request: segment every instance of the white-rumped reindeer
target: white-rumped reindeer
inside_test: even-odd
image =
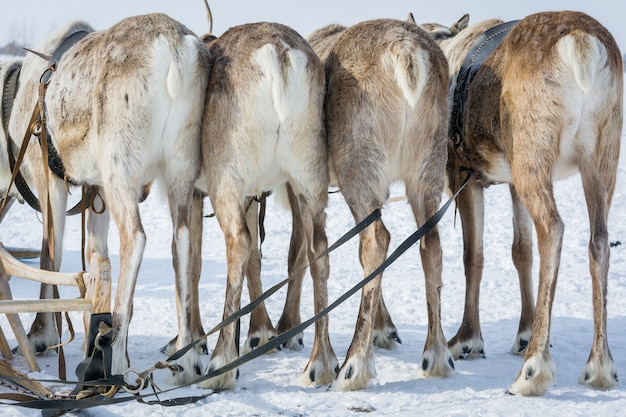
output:
[[[521,20],[517,25],[501,26],[502,20],[489,20],[467,27],[468,15],[449,28],[435,24],[423,25],[439,39],[450,65],[450,96],[453,103],[449,164],[450,185],[458,184],[462,166],[477,174],[458,197],[458,208],[462,219],[466,281],[466,302],[463,323],[449,345],[455,357],[466,357],[484,351],[479,319],[479,291],[483,261],[484,187],[496,183],[509,183],[512,198],[514,237],[512,252],[514,264],[518,271],[522,298],[522,313],[513,352],[525,352],[524,363],[509,392],[523,395],[542,395],[554,379],[555,366],[550,354],[550,316],[557,281],[564,226],[558,211],[553,192],[554,181],[580,172],[589,215],[590,233],[588,252],[593,291],[594,339],[580,382],[603,390],[617,383],[617,372],[609,350],[606,328],[607,279],[609,266],[608,213],[616,181],[623,113],[623,77],[622,58],[613,36],[599,23],[584,13],[565,11],[533,14]],[[536,230],[540,260],[537,300],[535,311],[532,278],[532,226]],[[506,35],[479,67],[472,62],[499,32]],[[474,78],[467,79],[461,75],[469,71]]]
[[[349,28],[333,25],[320,29],[308,37],[310,43],[325,63],[327,87],[325,109],[331,176],[338,186],[356,221],[361,221],[373,211],[382,208],[389,195],[389,186],[396,181],[404,181],[408,200],[418,225],[424,224],[438,209],[444,187],[448,114],[447,89],[448,69],[446,59],[428,33],[415,25],[397,20],[383,19],[359,23]],[[382,274],[364,287],[353,339],[344,362],[331,387],[340,390],[364,389],[375,374],[373,347],[376,338],[376,344],[388,345],[398,338],[381,296]],[[436,226],[420,241],[420,251],[425,277],[429,328],[421,366],[423,373],[430,376],[447,376],[453,371],[454,365],[441,327],[440,302],[442,253]],[[359,257],[366,277],[380,266],[386,257],[391,236],[380,218],[360,233]]]
[[[307,42],[291,28],[277,23],[254,23],[233,27],[208,43],[213,63],[207,92],[203,126],[203,172],[206,182],[197,186],[206,189],[217,219],[224,233],[227,257],[227,281],[224,318],[239,310],[243,282],[251,254],[258,251],[251,244],[253,238],[245,221],[248,198],[273,189],[284,190],[289,186],[293,193],[292,210],[300,210],[307,257],[311,262],[326,249],[325,212],[329,180],[326,139],[323,125],[324,77],[321,63]],[[310,359],[303,374],[309,383],[329,384],[336,375],[337,361],[328,335],[328,316],[316,323],[314,344]],[[230,363],[238,357],[234,323],[221,330],[208,367],[209,371]],[[316,314],[327,306],[328,255],[311,264]],[[236,369],[203,381],[202,386],[217,389],[229,389],[235,386]]]
[[[29,55],[24,61],[10,123],[12,138],[21,138],[27,130],[33,109],[41,99],[45,104],[45,122],[49,140],[62,162],[66,178],[57,178],[51,173],[48,187],[38,185],[38,194],[42,200],[43,219],[47,219],[46,195],[50,195],[50,205],[56,228],[62,227],[66,207],[67,183],[100,186],[106,206],[105,214],[90,212],[87,255],[90,260],[96,255],[108,257],[106,240],[110,213],[120,232],[120,270],[113,312],[112,374],[122,374],[128,367],[127,338],[132,312],[133,294],[146,240],[138,208],[145,185],[159,178],[167,194],[173,225],[172,257],[175,274],[179,332],[178,346],[183,346],[199,336],[189,332],[197,310],[189,307],[195,296],[191,294],[190,275],[196,272],[190,260],[197,257],[191,244],[190,223],[201,222],[201,204],[193,204],[194,184],[200,172],[201,120],[210,65],[208,49],[194,34],[180,23],[162,14],[150,14],[125,19],[107,30],[95,32],[85,23],[73,23],[57,31],[35,49],[42,54],[51,55],[73,34],[84,31],[84,36],[65,51],[53,71],[47,70],[49,64],[37,56]],[[202,365],[197,352],[193,350],[179,360],[183,370],[177,373],[176,382],[184,382],[200,372]],[[45,97],[40,94],[40,80],[46,71],[49,75]],[[32,144],[27,152],[35,152],[39,145]],[[44,227],[44,241],[50,238]],[[30,142],[38,142],[34,135]],[[55,270],[60,260],[55,259]],[[59,249],[61,241],[54,244]]]

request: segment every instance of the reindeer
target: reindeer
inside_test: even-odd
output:
[[[309,41],[325,64],[327,89],[325,107],[331,177],[338,185],[356,221],[360,221],[374,210],[382,208],[389,195],[389,185],[398,180],[405,182],[408,199],[419,226],[437,211],[443,190],[446,158],[446,132],[448,117],[447,90],[447,63],[441,51],[427,33],[415,25],[397,20],[383,19],[359,23],[349,28],[332,24],[309,35]],[[365,388],[369,380],[375,376],[372,342],[388,344],[393,340],[399,340],[381,296],[381,275],[364,287],[354,336],[345,360],[332,386],[336,390],[353,390]],[[454,367],[441,326],[439,297],[441,288],[442,256],[438,233],[436,227],[421,240],[420,251],[425,275],[429,325],[422,363],[423,374],[430,376],[448,376]],[[391,237],[381,219],[360,233],[360,258],[366,277],[384,262]]]
[[[68,182],[72,184],[90,184],[100,187],[107,211],[89,216],[88,259],[94,259],[95,255],[108,257],[106,244],[109,212],[119,229],[120,241],[120,270],[113,314],[114,334],[112,372],[121,375],[128,367],[127,341],[134,288],[146,240],[138,209],[144,185],[160,178],[167,193],[173,224],[173,262],[176,278],[179,337],[177,342],[181,347],[197,336],[188,331],[197,311],[187,305],[195,300],[190,291],[191,274],[198,273],[190,260],[197,255],[191,246],[190,223],[201,221],[201,204],[190,204],[194,199],[194,184],[200,172],[200,129],[210,61],[207,49],[193,33],[181,24],[160,13],[127,18],[105,31],[96,32],[87,24],[76,22],[59,29],[36,49],[43,54],[52,54],[63,41],[79,30],[87,34],[67,50],[50,76],[45,97],[45,117],[50,141],[61,158]],[[32,111],[38,100],[39,81],[49,65],[38,57],[29,55],[24,61],[10,124],[11,137],[17,138],[26,131]],[[62,228],[67,192],[66,182],[51,175],[48,187],[38,182],[38,194],[43,202],[48,194],[56,229]],[[184,371],[177,373],[174,383],[183,383],[202,371],[197,351],[192,351],[179,360]],[[54,233],[55,246],[60,249],[60,233]],[[55,258],[49,269],[58,268],[61,259]],[[47,204],[42,204],[43,218],[47,219]],[[44,227],[44,242],[52,238]],[[38,145],[30,145],[28,152],[34,152]]]
[[[277,23],[255,23],[233,27],[207,44],[214,62],[209,81],[202,129],[203,135],[202,153],[204,185],[224,235],[227,249],[227,283],[224,318],[239,309],[243,281],[251,251],[251,234],[246,224],[246,202],[249,197],[274,189],[284,196],[287,185],[291,187],[297,208],[301,216],[307,256],[311,262],[327,248],[325,228],[325,211],[329,179],[326,141],[323,122],[324,79],[323,68],[318,58],[304,39],[291,28]],[[337,360],[328,335],[328,317],[324,317],[316,325],[314,344],[310,359],[303,373],[305,383],[329,384],[336,375]],[[209,371],[237,359],[237,350],[234,324],[221,330],[208,367]],[[315,311],[319,312],[327,306],[328,299],[326,286],[329,272],[328,255],[310,265],[314,286]],[[229,389],[235,386],[236,370],[205,380],[201,385],[212,389]]]
[[[460,168],[474,170],[475,176],[458,198],[458,209],[462,218],[466,283],[466,300],[463,324],[449,343],[455,357],[465,357],[484,352],[479,320],[479,291],[483,261],[484,187],[497,183],[509,183],[512,198],[514,236],[512,255],[519,277],[522,302],[522,312],[513,352],[525,351],[524,364],[508,392],[523,395],[543,395],[554,378],[555,366],[550,353],[550,316],[557,280],[564,227],[553,194],[553,182],[577,172],[581,174],[590,220],[589,265],[593,285],[594,337],[590,355],[579,381],[604,390],[617,383],[617,372],[609,349],[606,332],[606,310],[609,251],[607,219],[616,179],[623,113],[623,72],[620,52],[612,36],[600,23],[583,13],[564,11],[533,14],[520,21],[486,59],[464,91],[464,99],[456,95],[458,76],[469,50],[485,31],[502,23],[498,20],[489,20],[467,27],[467,15],[449,28],[435,24],[424,25],[436,35],[449,61],[451,101],[464,100],[458,123],[453,116],[449,152],[448,173],[451,185],[459,184]],[[536,232],[540,259],[538,292],[535,312],[531,273],[533,224]]]

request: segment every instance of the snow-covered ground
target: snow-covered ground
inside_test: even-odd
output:
[[[365,411],[377,416],[417,415],[450,416],[606,416],[622,414],[626,408],[626,391],[621,384],[609,391],[598,391],[579,384],[577,379],[587,359],[592,339],[591,283],[587,263],[588,220],[578,175],[556,184],[557,200],[566,228],[559,279],[553,311],[552,354],[557,366],[556,383],[543,397],[529,398],[507,395],[506,389],[518,372],[523,358],[508,353],[516,332],[520,307],[517,277],[510,255],[511,213],[508,186],[493,186],[486,191],[485,269],[481,295],[481,312],[486,358],[455,362],[456,372],[447,379],[426,379],[418,377],[427,324],[423,277],[417,247],[412,248],[386,271],[383,282],[384,294],[403,343],[396,351],[375,350],[377,376],[365,390],[354,392],[333,392],[324,387],[302,387],[296,382],[308,359],[313,339],[312,327],[305,331],[305,349],[267,354],[241,366],[237,389],[212,395],[194,404],[173,407],[151,406],[135,402],[92,408],[84,414],[96,416],[232,416],[265,415],[297,416],[358,415]],[[176,333],[173,275],[170,257],[170,222],[167,209],[159,197],[153,194],[140,206],[148,241],[135,295],[134,315],[130,330],[129,349],[133,368],[142,370],[165,358],[158,350]],[[622,154],[617,187],[609,221],[610,240],[625,243],[612,249],[608,290],[608,338],[620,376],[626,372],[626,225],[626,156]],[[460,224],[454,224],[454,210],[449,210],[439,226],[444,255],[444,285],[442,293],[442,317],[446,336],[451,337],[456,331],[462,316],[464,285]],[[221,232],[214,217],[205,221],[201,291],[201,313],[206,330],[220,321],[225,283],[225,250]],[[266,222],[267,237],[263,247],[263,279],[266,288],[286,278],[286,259],[290,230],[290,214],[269,201]],[[42,226],[36,214],[25,206],[15,204],[1,226],[0,239],[6,246],[39,247]],[[357,257],[357,241],[352,241],[331,254],[330,300],[334,300],[363,277]],[[340,362],[351,341],[358,305],[357,295],[330,313],[330,335]],[[392,235],[392,250],[416,229],[406,202],[395,202],[384,208],[383,218]],[[339,194],[331,194],[327,211],[327,230],[331,244],[354,224],[346,205]],[[63,271],[80,271],[80,223],[77,217],[68,218],[63,265]],[[77,330],[77,338],[65,348],[69,377],[82,357],[83,334],[80,314],[71,314]],[[38,294],[37,285],[15,278],[10,281],[15,298],[33,298]],[[32,378],[48,379],[57,377],[57,356],[39,358],[43,372],[29,374]],[[280,316],[285,290],[279,292],[266,303],[274,321]],[[5,405],[0,408],[2,416],[36,416],[39,411]],[[305,319],[312,315],[312,290],[309,278],[305,282],[302,314]],[[113,268],[117,270],[119,242],[114,226],[109,237]],[[205,390],[193,386],[170,392],[170,397],[206,394]],[[0,323],[12,345],[16,343],[3,316]],[[12,361],[17,370],[28,371],[21,356]],[[401,184],[392,188],[392,196],[404,195]],[[33,314],[22,314],[22,321],[29,327]],[[165,374],[155,374],[163,388]],[[209,338],[210,350],[215,345],[215,336]],[[73,298],[77,294],[68,289],[64,293]],[[247,332],[247,323],[242,320],[242,332]],[[204,212],[211,212],[208,201]]]
[[[622,384],[607,392],[591,389],[576,382],[588,357],[593,336],[593,324],[587,250],[589,229],[587,212],[579,176],[558,182],[555,189],[559,210],[566,226],[559,278],[553,310],[551,341],[553,358],[556,363],[556,382],[543,397],[516,397],[505,393],[522,365],[522,357],[509,354],[517,328],[520,308],[518,278],[509,253],[512,240],[510,197],[505,184],[486,189],[485,252],[484,276],[481,291],[481,316],[486,358],[457,361],[455,374],[445,379],[418,378],[427,325],[424,283],[417,246],[412,248],[385,272],[383,283],[384,297],[404,343],[395,351],[375,350],[377,376],[365,390],[354,392],[333,392],[324,387],[301,387],[297,379],[307,362],[313,340],[313,327],[305,330],[305,348],[299,351],[282,351],[262,356],[241,366],[237,389],[214,394],[194,404],[172,407],[143,405],[135,401],[89,409],[80,415],[99,416],[355,416],[363,413],[378,416],[418,415],[441,416],[622,416],[626,407],[626,390]],[[176,333],[176,317],[170,249],[171,224],[166,204],[154,193],[140,206],[148,241],[137,284],[128,346],[133,369],[143,370],[166,358],[159,350]],[[618,180],[609,219],[610,241],[623,243],[611,249],[608,290],[608,338],[620,377],[626,375],[626,162],[625,152],[621,153]],[[461,227],[451,208],[439,225],[443,254],[442,320],[447,338],[454,335],[462,317],[465,281],[463,273]],[[202,280],[200,284],[201,312],[205,330],[213,327],[221,318],[226,273],[224,241],[215,218],[204,219]],[[270,198],[267,212],[262,275],[265,289],[285,278],[291,217]],[[0,227],[0,240],[5,246],[38,248],[41,241],[41,219],[26,205],[14,204]],[[362,278],[356,239],[330,254],[329,298],[332,302]],[[340,363],[352,338],[360,297],[354,296],[330,313],[330,336]],[[391,250],[417,229],[406,202],[388,203],[382,218],[392,235]],[[326,214],[329,245],[353,226],[352,217],[340,194],[331,194]],[[76,216],[67,219],[62,271],[80,271],[80,218]],[[69,378],[82,358],[83,332],[81,314],[71,313],[77,338],[65,347]],[[38,285],[16,278],[10,280],[14,298],[35,298],[38,294]],[[35,379],[57,379],[57,356],[39,357],[42,372],[28,374]],[[312,288],[309,278],[303,287],[302,318],[313,316]],[[283,289],[266,302],[273,320],[278,320],[286,293]],[[41,412],[15,406],[0,405],[1,416],[38,416]],[[170,392],[160,398],[204,395],[208,391],[193,386]],[[119,240],[113,224],[109,240],[113,269],[117,271]],[[16,343],[4,315],[0,324],[12,346]],[[20,371],[29,372],[23,358],[17,356],[11,364]],[[164,382],[165,372],[154,374],[161,388],[171,388]],[[27,329],[35,314],[20,315]],[[392,187],[392,196],[403,196],[402,185]],[[76,291],[62,288],[62,295],[76,297]],[[216,336],[209,337],[209,350],[215,345]],[[247,321],[242,320],[242,334],[247,333]],[[539,259],[535,250],[535,278]],[[63,390],[64,386],[54,385],[52,390]],[[212,211],[207,199],[205,213]],[[27,262],[38,267],[38,259]]]

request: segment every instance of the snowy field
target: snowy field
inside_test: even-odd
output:
[[[427,324],[423,277],[417,247],[412,248],[386,271],[383,282],[384,295],[403,342],[397,350],[375,350],[377,376],[366,390],[355,392],[333,392],[324,387],[301,387],[296,380],[308,361],[313,337],[313,327],[305,330],[305,349],[267,354],[241,366],[237,389],[212,395],[194,404],[174,407],[151,406],[134,402],[93,408],[80,414],[91,416],[355,416],[364,413],[379,416],[416,415],[447,416],[620,416],[626,408],[626,391],[622,384],[609,391],[596,391],[576,382],[587,358],[592,340],[591,284],[587,263],[588,223],[579,176],[556,183],[557,200],[566,228],[559,279],[553,311],[552,354],[557,366],[555,385],[541,398],[508,396],[506,389],[518,372],[523,358],[509,354],[517,327],[520,306],[517,276],[509,254],[512,239],[510,199],[506,185],[493,186],[486,191],[485,269],[481,297],[481,312],[486,358],[455,362],[456,372],[448,379],[427,379],[418,377]],[[166,357],[158,351],[177,331],[170,252],[170,219],[161,198],[153,194],[141,206],[148,242],[136,289],[134,315],[130,330],[129,345],[132,367],[143,370]],[[626,233],[626,157],[622,154],[617,187],[609,221],[610,240],[625,243],[612,249],[608,293],[608,338],[620,377],[626,372]],[[460,224],[454,225],[454,212],[450,209],[439,226],[444,255],[444,285],[442,293],[442,316],[446,337],[454,335],[462,317],[464,283]],[[203,246],[203,269],[200,289],[202,321],[207,330],[219,322],[225,288],[225,251],[221,232],[214,218],[206,218]],[[285,278],[291,215],[269,200],[266,222],[267,237],[263,247],[263,279],[266,289]],[[0,228],[0,239],[6,246],[38,247],[41,237],[40,219],[26,206],[15,204]],[[331,254],[330,301],[334,300],[362,278],[355,239]],[[351,341],[359,298],[354,296],[330,314],[330,336],[340,363]],[[392,250],[416,229],[406,202],[395,202],[384,208],[383,218],[392,235]],[[353,220],[340,194],[331,194],[327,211],[327,228],[330,244],[353,226]],[[76,216],[68,219],[62,270],[72,272],[80,270],[80,222]],[[65,347],[69,378],[82,356],[83,333],[80,314],[71,314],[77,331],[76,339]],[[32,298],[38,294],[37,285],[14,278],[11,282],[14,298]],[[43,372],[29,374],[33,379],[57,378],[57,356],[39,358]],[[283,289],[266,303],[274,321],[278,320],[285,294]],[[309,278],[305,282],[302,319],[312,316],[312,290]],[[2,416],[37,416],[40,412],[13,406],[1,406]],[[119,242],[114,226],[109,238],[113,267],[117,271]],[[205,390],[193,386],[170,392],[170,398],[206,394]],[[0,323],[12,345],[16,343],[4,316]],[[29,371],[20,356],[12,364],[23,372]],[[22,314],[22,321],[29,327],[34,315]],[[392,189],[392,196],[404,195],[400,184]],[[162,387],[167,388],[162,371],[155,376]],[[209,349],[215,345],[216,336],[209,337]],[[242,320],[242,333],[247,331],[247,321]],[[66,296],[76,297],[72,289]],[[206,214],[211,210],[207,200]]]
[[[593,390],[576,382],[590,351],[593,334],[591,287],[587,257],[588,219],[579,176],[556,183],[555,194],[566,228],[553,313],[551,341],[553,358],[557,364],[556,381],[545,396],[534,398],[519,397],[506,394],[522,363],[522,357],[509,354],[517,328],[520,308],[518,278],[509,253],[512,240],[510,199],[507,185],[493,186],[486,191],[485,264],[481,295],[481,313],[486,359],[456,361],[456,372],[447,379],[428,379],[418,377],[427,327],[424,282],[417,246],[412,248],[384,273],[383,293],[403,343],[397,350],[375,350],[377,376],[365,390],[356,392],[333,392],[324,387],[301,387],[297,380],[309,357],[314,328],[305,330],[304,349],[267,354],[241,366],[237,389],[214,394],[194,404],[174,407],[151,406],[134,402],[92,408],[77,415],[108,417],[113,416],[355,416],[364,415],[381,416],[418,415],[441,416],[619,416],[626,410],[626,390],[622,383],[610,391]],[[132,367],[143,371],[166,357],[158,350],[176,333],[176,315],[170,249],[171,225],[167,208],[158,195],[152,195],[140,206],[148,241],[136,289],[133,319],[128,344]],[[610,241],[623,243],[611,249],[608,290],[608,338],[620,377],[626,375],[626,157],[623,151],[609,223]],[[439,225],[443,254],[442,320],[447,338],[454,335],[462,318],[465,280],[463,274],[461,228],[450,209]],[[200,308],[205,330],[220,322],[226,277],[225,250],[222,235],[215,218],[205,218]],[[286,260],[290,231],[290,215],[269,199],[262,274],[265,289],[286,278]],[[38,248],[41,241],[41,220],[27,205],[14,205],[0,227],[0,240],[5,246]],[[358,243],[355,239],[331,254],[329,292],[331,302],[363,278],[357,255]],[[360,298],[355,295],[330,314],[330,337],[340,363],[349,348]],[[391,250],[417,229],[406,202],[395,202],[384,208],[383,219],[392,235]],[[330,244],[353,226],[353,220],[340,194],[331,194],[327,211],[327,231]],[[77,216],[67,220],[62,271],[80,271],[80,222]],[[82,358],[83,334],[80,314],[71,313],[77,336],[65,349],[69,378]],[[33,379],[56,379],[57,375],[57,355],[38,358],[43,372],[28,374]],[[14,299],[36,298],[38,285],[15,278],[11,282]],[[266,303],[274,322],[279,318],[286,292],[282,289]],[[7,405],[0,406],[1,416],[40,416],[40,411]],[[302,315],[304,320],[313,315],[311,282],[307,278],[303,292]],[[113,224],[109,241],[114,273],[117,269],[119,249],[118,235]],[[194,386],[170,392],[169,397],[197,396],[208,392]],[[12,347],[16,343],[4,315],[0,323]],[[29,372],[23,358],[17,357],[12,363],[18,370]],[[165,371],[155,376],[161,388],[170,388],[164,381]],[[28,329],[35,315],[23,313],[22,320]],[[392,196],[403,196],[402,185],[392,187]],[[215,345],[216,335],[208,339],[209,350]],[[61,293],[75,298],[75,290],[66,290]],[[247,331],[247,321],[242,320],[242,335]],[[539,261],[535,251],[535,278]],[[26,262],[38,267],[38,259]],[[207,199],[205,213],[212,211]],[[67,387],[55,385],[52,390],[61,390]],[[62,339],[69,339],[67,329]]]

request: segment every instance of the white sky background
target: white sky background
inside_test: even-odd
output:
[[[338,23],[349,25],[360,21],[379,17],[404,19],[409,11],[413,12],[418,22],[435,22],[451,24],[465,13],[470,13],[470,23],[490,18],[517,19],[538,11],[566,9],[584,11],[598,20],[613,33],[622,51],[626,53],[626,28],[623,22],[626,17],[626,3],[621,0],[527,0],[517,1],[495,0],[431,0],[427,1],[409,0],[314,0],[308,1],[286,0],[214,0],[210,2],[214,20],[214,34],[219,35],[231,26],[258,21],[273,21],[289,25],[306,37],[314,30],[329,23]],[[2,0],[3,6],[0,11],[0,47],[16,38],[33,46],[40,42],[49,32],[69,21],[78,19],[85,20],[97,29],[104,29],[128,16],[153,12],[163,12],[182,22],[199,35],[207,31],[207,22],[203,0]]]

